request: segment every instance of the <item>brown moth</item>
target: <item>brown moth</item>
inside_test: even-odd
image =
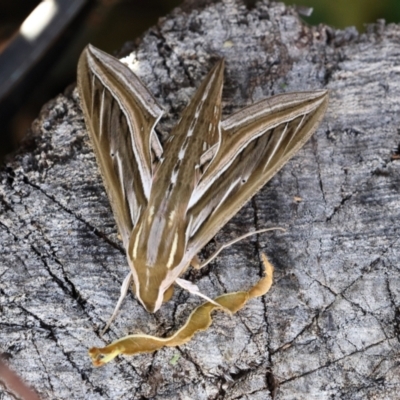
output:
[[[214,304],[219,304],[200,293],[195,285],[180,278],[190,264],[194,264],[198,253],[226,223],[305,143],[317,128],[327,108],[328,92],[323,90],[277,95],[245,108],[221,121],[221,100],[224,64],[223,58],[214,66],[198,89],[165,143],[161,144],[154,129],[162,114],[162,109],[136,75],[117,59],[90,45],[82,53],[78,66],[78,87],[85,120],[111,205],[126,252],[130,271],[124,282],[114,316],[132,280],[137,298],[149,312],[155,312],[172,293],[174,282]]]

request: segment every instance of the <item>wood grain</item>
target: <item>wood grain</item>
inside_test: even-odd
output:
[[[400,248],[398,222],[400,218],[400,161],[395,157],[400,141],[400,92],[398,58],[400,47],[400,26],[380,23],[369,27],[367,34],[360,35],[351,28],[341,32],[325,26],[309,27],[303,24],[293,10],[276,3],[260,2],[248,10],[239,0],[199,6],[193,1],[184,9],[177,9],[148,31],[131,51],[136,72],[168,113],[169,121],[163,119],[158,130],[163,139],[209,69],[220,56],[225,56],[224,115],[276,93],[324,88],[330,89],[330,103],[326,118],[314,137],[205,249],[204,258],[218,245],[250,230],[273,226],[285,227],[288,232],[254,236],[225,251],[203,272],[188,272],[188,277],[210,296],[247,288],[257,281],[262,270],[259,253],[266,252],[275,267],[275,281],[271,290],[263,299],[254,299],[234,317],[217,314],[211,328],[180,348],[167,348],[150,355],[122,358],[102,369],[93,369],[86,351],[92,345],[100,346],[126,334],[141,332],[166,336],[175,331],[200,301],[177,289],[173,299],[154,315],[149,314],[129,295],[114,325],[103,340],[98,333],[113,309],[126,269],[126,262],[85,129],[75,90],[68,90],[44,106],[32,128],[30,138],[0,171],[0,350],[7,355],[7,363],[45,399],[255,399],[371,399],[396,399],[400,388],[399,354]],[[4,389],[0,399],[14,398]]]

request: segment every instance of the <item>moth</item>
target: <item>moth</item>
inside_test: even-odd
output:
[[[78,88],[85,121],[126,254],[129,266],[129,273],[124,281],[117,310],[132,281],[136,297],[149,313],[156,312],[171,295],[174,282],[202,296],[195,286],[180,278],[192,262],[195,266],[198,253],[249,199],[279,171],[282,167],[306,142],[317,128],[327,108],[328,92],[321,90],[277,95],[245,108],[221,121],[221,101],[223,82],[224,60],[218,61],[205,78],[166,141],[162,145],[154,129],[163,112],[149,91],[132,71],[117,59],[90,45],[82,53],[78,66]]]

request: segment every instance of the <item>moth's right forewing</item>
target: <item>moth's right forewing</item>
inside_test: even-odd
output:
[[[83,52],[80,58],[78,66],[78,88],[85,120],[115,218],[125,246],[127,246],[132,229],[146,206],[151,187],[152,173],[152,165],[151,148],[157,147],[158,156],[162,151],[153,129],[162,114],[162,110],[148,91],[133,72],[118,60],[94,47],[89,45]]]
[[[320,91],[284,94],[267,99],[234,114],[222,122],[222,138],[218,152],[205,173],[200,180],[192,195],[188,215],[192,222],[190,227],[189,252],[194,254],[201,249],[244,204],[302,147],[316,129],[326,110],[328,101],[327,91]]]

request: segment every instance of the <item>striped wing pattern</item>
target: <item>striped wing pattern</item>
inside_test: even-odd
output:
[[[257,191],[271,179],[274,175],[304,144],[314,132],[324,114],[327,107],[327,91],[318,91],[278,95],[248,107],[234,114],[222,122],[221,143],[218,151],[193,193],[188,212],[188,217],[192,220],[189,237],[188,250],[196,254],[218,231]]]
[[[151,146],[152,136],[156,138],[153,129],[162,114],[162,110],[148,91],[137,77],[130,69],[113,57],[93,46],[89,45],[82,54],[78,66],[78,86],[86,122],[99,166],[116,221],[125,246],[128,244],[130,232],[146,206],[151,187],[152,171]]]
[[[135,284],[137,297],[149,311],[154,312],[161,306],[164,294],[186,269],[193,258],[236,212],[299,150],[315,131],[327,108],[328,94],[324,90],[277,95],[236,112],[221,122],[221,103],[224,61],[220,60],[209,73],[184,111],[180,120],[162,147],[153,128],[162,115],[162,109],[136,75],[117,59],[89,45],[82,53],[78,66],[78,87],[86,123],[114,215],[126,250],[131,272],[126,281],[125,292],[132,278]]]

